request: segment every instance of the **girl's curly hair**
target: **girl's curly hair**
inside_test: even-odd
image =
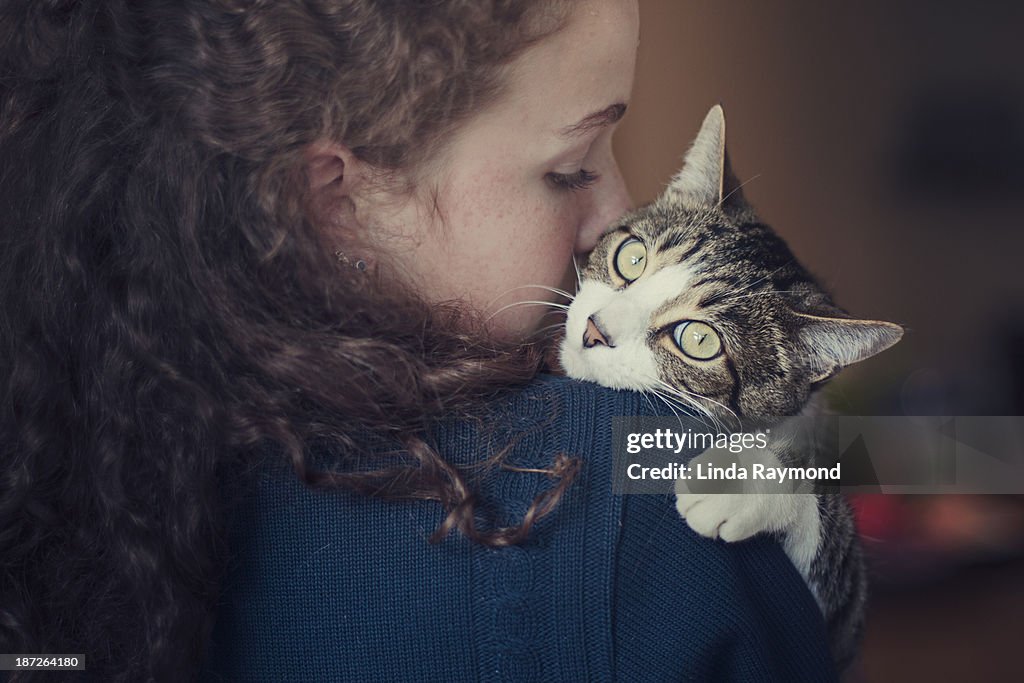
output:
[[[479,529],[474,524],[472,487],[424,440],[424,428],[440,416],[466,413],[483,400],[536,374],[539,354],[532,348],[486,341],[467,316],[452,308],[429,307],[410,293],[339,264],[311,216],[302,153],[318,139],[341,140],[361,159],[381,169],[408,170],[438,150],[453,127],[500,95],[503,69],[528,46],[559,29],[569,15],[566,3],[531,0],[6,0],[0,11],[0,383],[0,652],[85,652],[90,676],[103,680],[191,679],[199,668],[226,551],[218,477],[272,441],[309,485],[340,486],[371,495],[437,499],[450,513],[437,538],[454,528],[483,543],[502,545],[522,540],[534,519],[548,512],[575,470],[568,466],[554,495],[539,499],[520,527]],[[341,474],[315,471],[304,457],[311,443],[324,438],[355,455],[367,430],[403,444],[404,454]]]

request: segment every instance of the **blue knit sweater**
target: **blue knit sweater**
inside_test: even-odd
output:
[[[558,452],[582,457],[583,470],[553,513],[538,524],[526,545],[498,550],[481,547],[454,533],[437,545],[426,541],[444,517],[437,503],[426,501],[387,503],[342,492],[307,490],[288,469],[266,464],[233,513],[230,538],[232,556],[203,681],[721,681],[738,680],[827,681],[837,678],[827,650],[823,620],[812,596],[778,545],[767,537],[729,545],[696,536],[676,514],[672,500],[665,496],[611,495],[611,416],[648,415],[654,410],[641,395],[548,376],[494,404],[487,420],[441,424],[436,435],[441,451],[454,462],[471,462],[516,437],[508,462],[525,467],[547,467]],[[552,484],[545,475],[496,470],[480,486],[492,519],[502,523],[519,519],[535,495]]]

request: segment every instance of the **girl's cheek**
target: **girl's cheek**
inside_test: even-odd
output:
[[[559,236],[573,242],[580,227],[586,219],[589,204],[587,201],[586,192],[573,192],[558,208],[553,217],[554,223],[557,227],[556,232]]]

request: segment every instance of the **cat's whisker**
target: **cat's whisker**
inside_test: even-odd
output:
[[[546,332],[550,330],[561,330],[565,328],[565,323],[556,323],[553,325],[547,325],[534,331],[534,335],[541,332]],[[562,311],[554,311],[553,309],[552,313],[558,312],[560,313]]]
[[[668,397],[653,389],[650,393],[652,394],[668,407],[676,418],[679,424],[681,429],[683,429],[684,425],[681,417],[676,408],[682,408],[683,406],[676,404]]]
[[[539,287],[546,290],[564,297],[571,301],[575,300],[575,295],[568,292],[564,290],[559,288],[549,287],[541,285],[534,285],[534,287]]]
[[[725,296],[729,297],[746,292],[761,283],[770,278],[782,269],[793,263],[793,259],[790,260],[769,272],[769,273],[734,292],[730,293]]]
[[[517,304],[526,304],[543,305],[555,308],[561,311],[567,311],[570,305],[551,302],[540,300],[528,300],[526,301],[517,302]]]
[[[695,415],[693,413],[697,410],[690,402],[682,401],[676,397],[664,393],[658,390],[651,391],[662,400],[667,405],[671,407],[673,406],[686,411],[691,419],[697,419],[700,423],[706,427],[708,426],[706,422],[699,413]],[[681,416],[674,410],[673,411],[679,422],[681,429],[685,430],[686,428]]]
[[[537,338],[545,338],[555,336],[547,333],[559,330],[564,329],[564,323],[559,323],[539,328],[532,332],[531,336]]]
[[[731,415],[737,426],[737,428],[741,428],[741,420],[735,412],[727,406],[718,401],[702,396],[697,395],[700,400],[706,401],[717,406],[730,415]],[[707,413],[712,419],[717,430],[724,432],[728,431],[723,421],[719,418],[709,409],[703,406]]]
[[[568,310],[569,306],[564,304],[560,304],[546,301],[530,300],[518,301],[503,306],[492,313],[486,320],[489,321],[499,314],[513,307],[524,305],[539,305],[546,306],[564,311]]]
[[[571,301],[575,299],[575,296],[570,294],[564,290],[557,288],[536,284],[529,284],[513,287],[505,290],[490,300],[484,307],[485,310],[491,307],[498,301],[510,294],[518,290],[532,288],[536,288],[546,290],[558,295],[565,297]]]
[[[687,428],[681,416],[673,409],[673,405],[686,411],[690,419],[696,420],[705,428],[709,430],[720,431],[715,416],[689,398],[672,395],[656,389],[648,389],[672,410],[681,428],[684,432]],[[709,418],[713,424],[708,424]]]
[[[734,194],[739,191],[749,183],[761,176],[761,174],[756,174],[750,178],[742,183],[725,195],[719,203],[719,208]]]
[[[655,410],[654,406],[648,395],[646,391],[640,391],[641,395],[644,399],[647,404],[650,408],[653,413]]]
[[[681,431],[685,430],[685,426],[682,418],[676,408],[682,408],[686,407],[673,400],[669,397],[654,389],[649,389],[644,391],[644,396],[648,393],[652,394],[668,407],[676,418]],[[653,404],[651,405],[652,411],[654,410]]]
[[[774,269],[764,276],[755,281],[749,286],[744,289],[748,290],[754,286],[770,278],[784,268],[792,264],[794,260],[790,259],[776,268]]]
[[[576,257],[575,252],[572,256],[572,261],[574,268],[576,276],[577,282],[578,289],[582,284],[581,273]]]
[[[658,384],[662,385],[671,390],[668,394],[664,390],[660,390],[650,386],[645,390],[650,391],[666,402],[670,398],[681,408],[687,408],[689,412],[696,413],[695,418],[699,419],[704,426],[710,428],[706,421],[701,417],[705,416],[715,422],[715,416],[689,396],[684,394],[675,392],[674,389],[660,380],[654,379]],[[679,426],[683,427],[681,421]]]
[[[654,380],[666,390],[681,397],[684,395],[705,401],[718,406],[731,415],[738,425],[741,425],[741,421],[736,413],[731,409],[720,402],[698,394],[677,388],[659,379]],[[701,405],[700,409],[708,415],[714,422],[717,430],[724,431],[722,422],[712,413],[705,406]]]
[[[750,293],[744,293],[730,294],[717,299],[716,303],[720,303],[724,301],[727,301],[738,298],[745,298],[769,295],[772,294],[778,294],[795,293],[799,290],[765,290],[765,291]]]
[[[538,284],[528,284],[511,288],[502,293],[498,298],[517,290],[534,288],[548,291],[566,298],[571,301],[575,299],[575,296],[562,289]],[[495,300],[492,300],[492,305]]]
[[[654,378],[654,382],[659,386],[661,391],[666,392],[681,399],[694,406],[697,411],[702,414],[706,413],[706,408],[694,399],[701,398],[698,394],[677,388],[658,378]],[[709,414],[710,417],[715,417],[713,416]]]

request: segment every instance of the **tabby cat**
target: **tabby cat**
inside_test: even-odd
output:
[[[844,367],[883,351],[902,337],[902,327],[888,322],[852,319],[796,260],[784,242],[755,215],[731,172],[726,155],[724,114],[718,105],[710,110],[679,172],[658,200],[623,217],[600,241],[581,273],[579,292],[570,307],[559,358],[567,375],[611,387],[678,397],[700,415],[745,431],[771,423],[779,435],[787,429],[778,416],[816,415],[823,411],[817,389]],[[861,553],[849,505],[840,494],[696,493],[677,487],[677,509],[696,533],[732,542],[766,531],[778,533],[790,558],[805,577],[825,615],[833,656],[843,668],[855,653],[863,620],[866,581]],[[813,459],[813,441],[772,439],[766,456],[785,466],[810,465]]]

